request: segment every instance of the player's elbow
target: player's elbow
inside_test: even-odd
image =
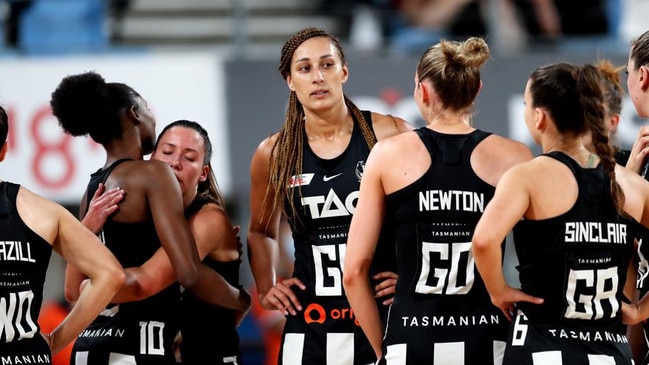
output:
[[[123,269],[120,265],[116,265],[106,270],[105,274],[104,274],[107,278],[107,289],[115,293],[122,288],[126,281],[127,276]]]
[[[475,234],[472,238],[472,243],[471,243],[474,254],[477,252],[477,253],[481,253],[488,249],[490,246],[490,240],[485,235],[479,234]]]
[[[343,276],[343,285],[346,291],[360,284],[368,281],[368,276],[369,274],[367,270],[361,266],[353,265],[346,265],[345,270]]]
[[[69,303],[73,303],[77,301],[79,297],[79,289],[77,288],[70,288],[67,284],[64,288],[64,296],[67,302]]]
[[[139,300],[145,299],[155,294],[160,291],[160,286],[155,278],[152,277],[136,270],[127,269],[126,272],[127,273],[123,292],[127,293],[128,297],[128,301]]]
[[[199,284],[200,280],[200,272],[198,267],[193,266],[183,270],[179,270],[176,272],[176,276],[179,283],[181,285],[185,288],[190,289],[190,290]]]

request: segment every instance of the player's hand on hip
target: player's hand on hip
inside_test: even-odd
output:
[[[306,286],[297,278],[289,278],[277,283],[274,287],[270,289],[263,299],[261,305],[267,309],[276,309],[281,311],[285,315],[291,314],[292,315],[296,315],[297,311],[301,311],[302,307],[297,297],[293,291],[292,287],[295,286],[302,290],[306,290]]]
[[[375,298],[381,298],[388,297],[381,303],[384,305],[390,305],[394,300],[394,295],[396,292],[396,284],[398,276],[396,273],[386,271],[375,274],[372,279],[380,282],[374,286]]]
[[[507,319],[511,321],[516,311],[515,304],[521,302],[527,302],[535,304],[542,304],[544,299],[532,296],[518,289],[506,286],[497,294],[492,294],[491,297],[492,303],[501,310]]]

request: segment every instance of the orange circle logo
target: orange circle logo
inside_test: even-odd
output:
[[[325,322],[326,318],[326,314],[324,308],[320,305],[316,303],[312,303],[305,309],[304,313],[304,317],[307,324],[313,323],[317,323],[321,324]],[[317,319],[314,319],[312,315],[314,311],[317,312]]]

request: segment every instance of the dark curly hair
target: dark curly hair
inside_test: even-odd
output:
[[[121,136],[123,132],[120,122],[121,115],[129,108],[137,105],[136,98],[140,96],[137,92],[127,85],[120,83],[107,83],[101,75],[93,71],[65,77],[51,95],[50,105],[53,113],[57,118],[61,127],[69,134],[75,136],[89,135],[97,143],[104,144]]]

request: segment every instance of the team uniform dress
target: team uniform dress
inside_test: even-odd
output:
[[[180,319],[180,327],[182,338],[180,349],[183,365],[227,364],[236,365],[242,365],[239,346],[240,341],[236,329],[235,314],[233,310],[209,304],[196,297],[191,292],[184,290],[182,296]],[[240,259],[234,261],[222,262],[214,260],[206,256],[203,262],[217,272],[233,286],[240,287],[239,278]],[[208,202],[197,197],[185,211],[186,217],[190,217]]]
[[[639,224],[639,232],[637,240],[638,244],[636,255],[637,270],[636,285],[639,294],[639,298],[643,298],[649,291],[649,230],[644,226]],[[645,344],[649,347],[649,321],[645,320],[642,323]],[[649,171],[649,162],[644,165],[641,172],[643,177],[647,180],[649,180],[649,174],[646,172]],[[642,362],[642,365],[649,365],[649,354],[648,352]],[[618,159],[618,164],[623,164],[619,161]]]
[[[478,177],[471,167],[470,158],[475,147],[491,134],[480,130],[465,134],[444,134],[424,127],[415,130],[430,153],[432,162],[428,170],[416,181],[386,197],[386,224],[393,224],[396,232],[397,258],[399,271],[395,299],[390,309],[383,345],[383,364],[422,364],[439,365],[500,364],[506,341],[508,321],[496,307],[491,304],[490,297],[475,266],[471,245],[474,228],[496,189]]]
[[[43,289],[52,250],[52,246],[27,226],[21,218],[16,207],[16,199],[20,186],[3,180],[0,184],[0,364],[8,365],[21,364],[52,364],[52,355],[50,349],[40,332],[40,328],[37,322],[43,299]]]
[[[175,364],[173,341],[179,329],[177,318],[180,306],[180,286],[175,283],[156,294],[144,300],[108,306],[79,336],[73,348],[71,365],[128,365]],[[125,268],[139,266],[148,260],[161,246],[152,220],[133,223],[117,222],[108,218],[103,228],[100,238]],[[88,187],[87,196],[92,197],[99,183],[104,183],[114,168],[127,159],[117,161],[106,169],[101,169],[92,174]]]
[[[630,156],[630,150],[626,149],[616,148],[615,151],[615,159],[616,163],[622,166],[626,166],[627,163]]]
[[[376,356],[351,310],[342,285],[342,270],[346,249],[347,236],[352,216],[356,206],[360,181],[369,151],[357,121],[355,120],[350,142],[345,151],[335,158],[326,160],[318,157],[305,142],[303,152],[303,174],[293,178],[293,199],[297,214],[288,218],[292,230],[295,249],[294,276],[302,281],[307,287],[305,291],[293,286],[293,290],[304,308],[296,316],[288,315],[283,334],[279,363],[285,365],[303,364],[308,365],[358,365],[375,363]],[[371,121],[370,112],[363,112],[366,120]],[[291,212],[287,201],[287,211]]]
[[[630,258],[633,253],[633,240],[638,222],[618,215],[610,196],[610,180],[601,167],[590,169],[581,168],[571,157],[559,152],[552,152],[546,155],[563,163],[571,169],[578,183],[579,193],[576,203],[569,211],[556,217],[539,220],[522,220],[514,227],[514,240],[519,262],[519,274],[522,291],[544,299],[543,304],[519,303],[511,325],[503,364],[550,364],[555,365],[602,364],[632,364],[632,354],[625,334],[626,328],[621,321],[621,303],[624,298],[623,290]]]
[[[637,269],[636,286],[639,294],[639,298],[643,298],[649,291],[649,229],[639,224],[638,225],[639,235],[636,256]],[[649,347],[649,321],[645,320],[642,323],[645,344]],[[641,365],[649,365],[649,353],[646,353]]]

